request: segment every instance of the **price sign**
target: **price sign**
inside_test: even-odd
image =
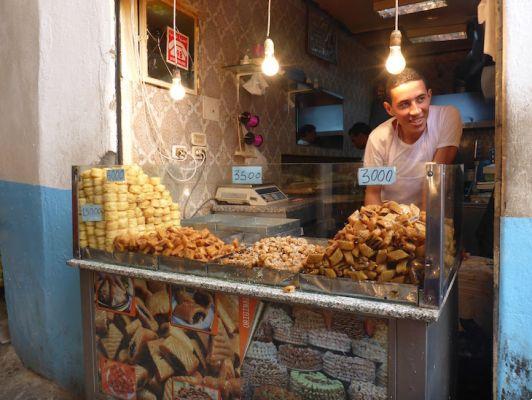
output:
[[[95,222],[102,221],[103,219],[103,210],[101,205],[91,204],[86,204],[81,206],[81,220],[84,222]]]
[[[387,167],[376,167],[360,168],[358,171],[358,184],[362,186],[373,185],[390,185],[396,182],[396,167]]]
[[[237,166],[239,167],[232,166],[232,184],[262,184],[262,166]]]
[[[110,182],[124,182],[125,178],[125,173],[124,169],[111,169],[107,170],[107,181]]]

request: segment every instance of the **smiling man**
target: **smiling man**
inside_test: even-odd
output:
[[[397,181],[391,186],[367,186],[365,197],[365,204],[379,204],[385,200],[392,200],[402,203],[422,204],[421,198],[425,171],[425,163],[433,161],[438,163],[449,164],[454,162],[462,134],[462,121],[458,110],[451,106],[430,106],[432,92],[427,87],[425,79],[413,69],[406,68],[401,74],[391,76],[388,80],[386,88],[387,99],[384,103],[385,109],[392,118],[378,126],[369,136],[364,158],[364,167],[387,166],[395,166],[397,170]]]

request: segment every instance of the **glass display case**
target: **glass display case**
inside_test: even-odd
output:
[[[74,253],[80,258],[165,271],[276,286],[294,286],[299,290],[346,296],[363,296],[439,308],[460,261],[462,181],[461,167],[427,163],[423,195],[416,204],[399,204],[391,200],[380,206],[363,206],[364,187],[358,184],[359,163],[333,164],[273,164],[258,167],[238,166],[221,166],[218,182],[206,187],[212,197],[216,196],[224,213],[204,213],[187,219],[182,215],[181,204],[188,204],[193,183],[181,182],[179,166],[173,165],[155,166],[73,167]],[[288,210],[290,218],[271,217],[280,210]]]
[[[86,379],[86,398],[171,400],[178,399],[233,400],[240,399],[446,399],[452,396],[452,353],[457,302],[454,281],[460,258],[461,212],[461,169],[457,166],[426,164],[423,194],[416,204],[399,204],[390,200],[381,205],[363,206],[364,188],[358,180],[361,164],[281,164],[262,166],[222,166],[215,181],[205,180],[202,197],[194,197],[195,182],[186,182],[177,165],[154,166],[73,167],[73,229],[75,258],[68,265],[80,268]],[[204,210],[205,194],[218,200],[213,213]]]

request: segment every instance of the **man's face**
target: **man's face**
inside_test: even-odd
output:
[[[426,129],[430,103],[431,99],[431,90],[427,90],[425,83],[421,80],[416,81],[412,81],[402,84],[391,90],[391,103],[384,102],[384,106],[387,112],[392,116],[396,118],[402,129],[405,133],[415,135],[421,135]]]

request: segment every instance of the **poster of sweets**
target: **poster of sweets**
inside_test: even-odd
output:
[[[244,352],[250,342],[249,338],[258,302],[252,299],[171,285],[160,282],[130,279],[134,297],[129,303],[134,307],[133,312],[123,312],[123,296],[114,302],[118,308],[104,307],[99,303],[102,289],[102,282],[123,282],[120,277],[103,274],[98,276],[95,288],[95,332],[98,355],[98,378],[100,391],[111,398],[147,400],[229,400],[242,398],[241,366]]]

